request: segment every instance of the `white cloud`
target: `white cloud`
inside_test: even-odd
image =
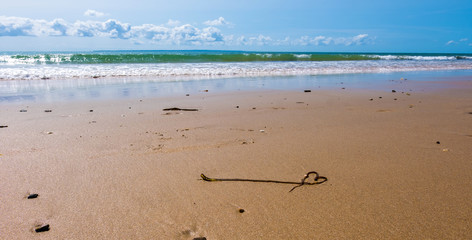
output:
[[[213,27],[210,27],[203,29],[202,32],[203,39],[208,42],[220,42],[224,41],[224,38],[219,29]]]
[[[219,29],[212,27],[201,29],[198,28],[189,24],[179,25],[181,26],[171,27],[159,26],[151,24],[146,24],[144,25],[131,27],[129,34],[134,42],[142,42],[138,39],[146,39],[150,40],[155,43],[173,44],[182,45],[188,44],[191,45],[197,45],[217,43],[217,42],[222,43],[224,42],[224,37],[221,33]]]
[[[91,17],[102,17],[106,15],[105,13],[94,10],[90,10],[90,9],[84,12],[84,16]]]
[[[374,40],[371,38],[369,38],[368,34],[361,34],[351,37],[340,37],[336,38],[324,36],[317,36],[312,38],[307,36],[304,36],[298,39],[293,42],[294,45],[309,46],[311,45],[316,46],[339,45],[351,46],[352,45],[364,45],[372,42]]]
[[[319,44],[325,45],[329,45],[332,41],[333,43],[333,39],[332,37],[318,36],[316,37],[311,41],[316,45],[321,45]]]
[[[452,40],[449,41],[445,44],[448,45],[456,44],[456,42]]]
[[[472,46],[472,43],[469,43],[469,39],[467,38],[461,38],[463,39],[456,40],[452,40],[448,41],[445,45],[449,46],[456,45],[463,45],[461,46],[465,45]]]
[[[63,19],[55,19],[51,21],[40,19],[36,19],[0,16],[0,37],[5,36],[33,36],[31,37],[46,36],[103,37],[118,39],[127,39],[134,44],[144,44],[148,43],[166,45],[164,44],[179,45],[223,45],[232,46],[236,45],[249,46],[315,46],[338,45],[352,46],[357,45],[363,45],[372,43],[374,39],[365,34],[361,34],[350,37],[341,37],[319,36],[312,37],[306,36],[293,40],[288,37],[281,39],[274,39],[269,36],[262,35],[250,36],[238,36],[223,34],[221,30],[216,26],[226,25],[230,24],[221,17],[215,20],[204,22],[207,27],[202,28],[189,24],[182,24],[178,21],[174,20],[170,20],[166,23],[161,25],[148,24],[136,25],[127,24],[114,19],[109,19],[105,21],[82,21],[68,22]],[[93,16],[98,16],[96,11],[91,10],[85,15]],[[452,40],[449,44],[456,43]]]
[[[64,35],[67,28],[65,25],[65,21],[61,19],[56,19],[50,22],[43,20],[38,20],[26,18],[16,17],[10,17],[0,16],[0,36],[59,36]]]
[[[173,27],[180,25],[181,25],[180,21],[171,19],[169,19],[166,25]]]
[[[236,42],[237,45],[243,45],[247,46],[250,45],[254,45],[261,46],[268,45],[274,42],[270,37],[262,35],[260,35],[256,37],[248,37],[242,36],[237,39]]]
[[[109,20],[108,20],[102,24],[102,32],[106,33],[109,37],[114,38],[119,38],[126,39],[130,38],[129,31],[131,30],[131,26],[128,24],[124,24],[116,20],[112,19],[111,19]]]
[[[77,21],[73,23],[69,23],[62,19],[56,19],[52,21],[29,19],[30,18],[7,17],[0,17],[0,36],[66,36],[89,37],[104,37],[124,39],[132,39],[134,43],[142,43],[143,38],[155,42],[162,42],[174,44],[198,44],[218,42],[222,42],[224,38],[220,30],[214,27],[209,27],[201,29],[189,24],[178,25],[179,21],[169,20],[168,27],[150,24],[146,24],[135,26],[112,19],[104,21]]]
[[[185,42],[190,42],[197,41],[199,36],[198,31],[199,33],[199,30],[193,26],[189,24],[184,25],[173,28],[170,32],[170,36],[173,41],[178,44],[181,44]]]
[[[368,40],[369,42],[368,34],[360,34],[356,36],[355,36],[350,39],[347,40],[346,45],[353,45],[351,44],[358,45],[364,45]]]
[[[168,39],[169,37],[170,28],[165,27],[161,26],[157,26],[152,24],[143,24],[145,25],[137,26],[133,26],[130,31],[130,35],[135,39],[144,39],[156,41],[163,41]]]
[[[305,37],[301,37],[297,42],[298,42],[302,45],[306,46],[307,45],[313,45],[317,46],[322,45],[328,45],[332,43],[334,41],[332,37],[321,36],[317,36],[313,38],[307,37],[309,36],[303,36]]]
[[[51,22],[51,27],[57,34],[54,35],[57,36],[67,36],[68,24],[65,20],[61,19],[56,19]],[[55,34],[50,34],[53,35]]]
[[[219,17],[218,19],[205,21],[204,24],[210,26],[219,26],[228,25],[232,25],[231,23],[226,21],[223,17]]]
[[[182,44],[189,43],[193,45],[200,45],[204,43],[208,43],[221,42],[223,41],[223,37],[219,29],[212,27],[201,29],[195,27],[189,24],[186,24],[181,26],[170,29],[169,33],[169,37],[173,43],[178,44]]]
[[[73,24],[69,24],[68,28],[66,32],[68,36],[89,37],[105,37],[116,38],[127,39],[131,37],[129,34],[131,27],[129,24],[123,23],[113,19],[110,19],[104,22],[94,21],[77,21]]]

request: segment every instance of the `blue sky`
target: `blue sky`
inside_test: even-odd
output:
[[[75,1],[53,0],[16,0],[3,2],[0,11],[0,51],[26,51],[37,50],[41,51],[110,50],[144,49],[148,50],[189,49],[245,50],[252,51],[309,51],[392,52],[411,52],[472,53],[472,0],[395,0],[370,0],[364,1],[342,0],[294,0],[290,1],[270,0],[243,0],[235,1],[201,0],[197,1],[185,0],[162,1],[158,0],[85,0]]]

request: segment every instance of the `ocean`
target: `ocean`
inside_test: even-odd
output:
[[[88,52],[0,52],[0,101],[37,100],[52,100],[127,97],[142,97],[158,96],[164,94],[189,92],[203,88],[230,90],[244,89],[275,88],[279,89],[330,86],[341,82],[354,85],[369,79],[369,84],[375,84],[376,79],[384,80],[417,75],[423,76],[427,72],[433,75],[463,74],[470,75],[472,68],[472,54],[359,53],[274,52],[215,51],[92,51]]]

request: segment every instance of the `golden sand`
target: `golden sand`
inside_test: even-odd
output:
[[[466,83],[467,88],[422,92],[417,89],[394,92],[346,89],[301,91],[267,91],[222,93],[202,92],[191,96],[88,102],[5,104],[0,107],[0,125],[8,126],[0,130],[0,239],[191,239],[202,237],[209,239],[472,239],[472,88]],[[289,193],[293,186],[288,184],[243,182],[206,182],[199,179],[201,173],[214,178],[238,178],[285,181],[300,181],[304,174],[313,170],[329,179],[323,184],[302,186]],[[171,107],[193,108],[199,111],[162,111]],[[35,227],[50,225],[49,231],[37,233]],[[38,198],[26,199],[32,193],[38,194]]]

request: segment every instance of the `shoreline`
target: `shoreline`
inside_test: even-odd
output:
[[[0,104],[38,102],[59,102],[90,101],[149,98],[172,97],[190,94],[199,94],[206,91],[227,93],[253,91],[272,91],[277,90],[300,91],[306,89],[332,90],[345,88],[346,89],[378,90],[389,91],[394,88],[403,88],[406,92],[409,87],[424,91],[428,91],[447,88],[454,88],[457,83],[468,84],[472,78],[472,70],[457,70],[453,71],[428,71],[406,72],[326,75],[306,76],[250,77],[221,78],[193,80],[176,78],[172,80],[164,81],[153,78],[112,78],[53,80],[26,80],[0,81]]]
[[[435,82],[391,82],[382,90],[345,88],[300,90],[211,91],[161,97],[80,101],[11,103],[2,105],[0,112],[1,121],[0,138],[0,238],[19,239],[38,237],[45,239],[193,239],[199,237],[210,239],[340,239],[353,238],[376,239],[420,238],[471,239],[472,195],[472,165],[470,160],[472,139],[472,90],[470,78],[453,84],[450,88],[438,90]],[[316,171],[329,180],[323,184],[302,186],[289,193],[292,185],[269,183],[231,182],[206,182],[199,180],[201,173],[213,178],[239,178],[298,182],[308,171]],[[198,109],[198,111],[162,111],[172,107]],[[49,224],[49,231],[37,233],[34,227]],[[27,199],[28,194],[38,194],[37,199]]]

